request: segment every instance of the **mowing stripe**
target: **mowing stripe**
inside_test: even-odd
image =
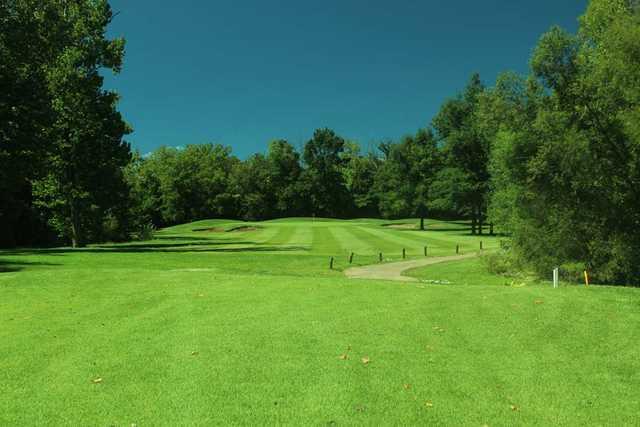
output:
[[[292,246],[311,247],[313,239],[311,227],[303,224],[300,224],[293,227],[295,230],[293,234],[286,243],[287,245]]]
[[[376,255],[380,252],[385,252],[391,249],[395,249],[398,245],[387,240],[381,238],[377,236],[372,235],[361,228],[371,228],[369,227],[355,227],[349,230],[361,240],[366,241],[373,249],[373,254]]]
[[[280,227],[274,226],[269,226],[262,228],[256,236],[255,240],[257,244],[264,244],[271,239],[277,234]]]
[[[360,254],[372,254],[376,253],[376,247],[370,243],[370,239],[362,239],[355,234],[353,228],[349,227],[333,227],[332,230],[335,238],[344,251],[348,253],[354,252]]]
[[[275,227],[277,231],[276,235],[267,240],[264,244],[271,245],[282,245],[286,243],[292,236],[295,230],[295,227],[283,226],[278,226],[280,227]]]
[[[391,232],[385,231],[379,229],[368,227],[357,227],[361,230],[371,235],[378,237],[383,240],[388,242],[392,246],[397,246],[411,248],[418,248],[421,246],[421,242],[411,239],[396,235]]]
[[[313,252],[321,254],[332,254],[336,255],[343,252],[341,245],[337,241],[331,230],[334,227],[328,226],[317,226],[313,228]]]

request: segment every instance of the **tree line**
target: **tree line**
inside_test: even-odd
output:
[[[640,11],[636,0],[591,0],[575,35],[555,27],[543,35],[531,55],[529,75],[503,72],[492,86],[486,87],[475,73],[462,91],[445,102],[426,127],[397,141],[383,141],[370,151],[326,128],[317,129],[300,150],[285,140],[273,140],[266,151],[240,160],[228,147],[217,144],[189,145],[183,148],[162,147],[144,156],[131,151],[124,138],[131,130],[117,110],[118,94],[103,89],[101,70],[119,72],[123,61],[124,39],[107,40],[104,33],[113,16],[107,0],[65,1],[3,0],[0,4],[0,241],[5,246],[68,242],[76,246],[103,240],[125,240],[149,223],[158,227],[206,218],[268,219],[287,216],[417,218],[443,216],[471,219],[473,233],[500,232],[510,237],[509,258],[542,273],[559,264],[591,269],[597,280],[610,283],[639,283],[640,273]]]

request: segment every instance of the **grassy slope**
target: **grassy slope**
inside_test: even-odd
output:
[[[537,284],[512,288],[509,280],[485,274],[477,260],[438,265],[408,273],[426,280],[448,280],[450,285],[408,284],[347,280],[340,273],[351,250],[360,265],[376,261],[379,250],[389,259],[399,259],[404,246],[410,256],[420,256],[425,243],[432,255],[451,254],[460,243],[464,252],[477,249],[479,239],[466,235],[459,224],[429,222],[431,233],[383,228],[376,220],[332,221],[293,219],[264,222],[257,231],[220,233],[192,232],[192,228],[237,226],[227,221],[204,221],[163,230],[153,242],[92,247],[86,250],[2,251],[0,281],[0,425],[33,424],[142,425],[294,423],[323,424],[463,424],[467,425],[560,424],[638,424],[640,377],[638,346],[640,335],[640,294],[633,289],[563,287],[556,290]],[[336,256],[337,271],[327,270],[329,256]],[[483,238],[485,247],[497,247],[497,239]]]

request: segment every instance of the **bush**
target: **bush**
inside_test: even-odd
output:
[[[155,230],[155,226],[151,222],[147,222],[149,223],[142,224],[137,234],[137,240],[144,241],[152,240],[154,237]]]
[[[580,283],[584,281],[584,276],[583,276],[585,269],[585,264],[581,262],[563,263],[559,268],[559,273],[560,279],[564,281],[576,283]]]
[[[503,245],[503,248],[497,251],[484,253],[480,258],[490,273],[508,276],[520,276],[524,269],[522,263],[508,245]]]

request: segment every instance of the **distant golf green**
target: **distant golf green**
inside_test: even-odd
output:
[[[481,239],[486,252],[499,247],[499,237],[471,236],[467,222],[427,221],[427,232],[411,228],[418,221],[291,219],[254,223],[218,220],[201,221],[160,230],[153,241],[90,246],[84,249],[55,248],[0,251],[0,425],[72,424],[79,425],[208,425],[212,424],[415,425],[638,425],[640,419],[640,295],[637,289],[563,284],[556,290],[550,284],[491,275],[477,258],[428,266],[405,273],[420,280],[410,283],[346,278],[343,272],[353,251],[353,265],[376,264],[381,252],[385,262],[401,261],[404,248],[408,259],[423,258],[426,245],[429,257],[466,253],[478,251]],[[329,257],[334,257],[334,270],[329,270]]]

